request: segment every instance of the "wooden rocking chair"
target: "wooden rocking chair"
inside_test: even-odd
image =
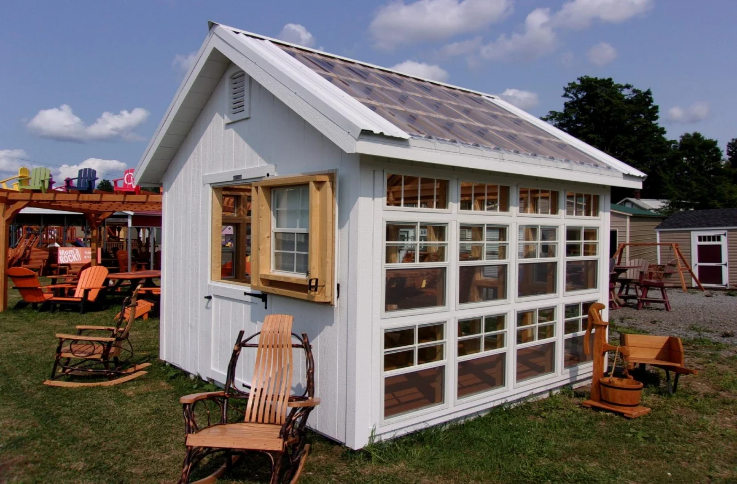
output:
[[[229,364],[224,391],[195,394],[182,397],[186,438],[186,453],[180,483],[187,483],[193,467],[205,457],[218,452],[225,452],[226,463],[209,477],[199,482],[213,482],[231,468],[242,455],[251,452],[260,452],[268,455],[271,461],[271,483],[275,484],[281,480],[296,484],[309,451],[309,445],[305,445],[305,428],[308,416],[320,400],[314,397],[314,362],[308,337],[303,333],[301,337],[291,332],[293,317],[288,315],[270,315],[265,318],[262,331],[243,340],[244,332],[239,333]],[[245,385],[246,391],[237,390],[235,383],[236,366],[242,349],[257,347],[255,367],[250,387]],[[292,348],[303,348],[306,360],[306,384],[303,394],[290,396],[293,368]],[[207,424],[201,427],[195,418],[206,410]],[[209,415],[220,415],[219,423],[211,424]],[[287,468],[282,472],[284,456],[287,460]],[[250,343],[258,336],[258,344]]]
[[[50,379],[43,383],[48,386],[63,387],[111,386],[135,379],[147,373],[141,370],[151,365],[147,363],[130,366],[130,360],[133,355],[133,348],[128,336],[132,325],[136,318],[137,290],[133,295],[123,301],[121,311],[117,316],[115,326],[102,326],[76,325],[77,334],[55,334],[59,341],[56,352],[55,359]],[[57,380],[65,376],[106,376],[109,380],[90,382],[66,381]],[[95,332],[105,334],[105,336],[91,335],[87,332]]]

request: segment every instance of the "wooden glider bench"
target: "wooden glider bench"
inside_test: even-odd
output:
[[[666,382],[669,394],[673,394],[677,389],[678,379],[681,374],[698,374],[696,370],[685,367],[683,346],[681,339],[677,337],[630,334],[621,334],[620,339],[621,345],[628,348],[629,354],[625,358],[631,369],[635,364],[639,364],[643,367],[648,364],[665,370],[666,376]],[[670,380],[670,371],[674,372],[675,376],[672,386]]]

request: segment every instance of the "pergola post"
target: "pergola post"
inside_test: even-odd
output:
[[[92,267],[97,265],[97,255],[99,247],[100,229],[104,222],[104,220],[113,214],[113,212],[106,212],[102,213],[86,213],[85,217],[90,228],[90,233],[91,263]]]
[[[10,235],[9,231],[10,223],[14,216],[28,203],[24,202],[9,203],[2,202],[0,212],[0,248],[3,254],[0,264],[0,312],[5,311],[8,305],[8,286],[7,273],[9,253],[9,242]]]

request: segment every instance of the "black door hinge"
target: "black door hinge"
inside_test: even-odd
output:
[[[336,298],[337,300],[340,296],[340,283],[337,283],[336,288]]]
[[[260,299],[264,302],[264,309],[268,309],[267,294],[265,293],[258,293],[244,292],[244,295],[254,297]]]

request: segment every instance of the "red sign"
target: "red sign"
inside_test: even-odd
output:
[[[58,264],[85,264],[91,262],[91,248],[87,247],[58,247]]]

